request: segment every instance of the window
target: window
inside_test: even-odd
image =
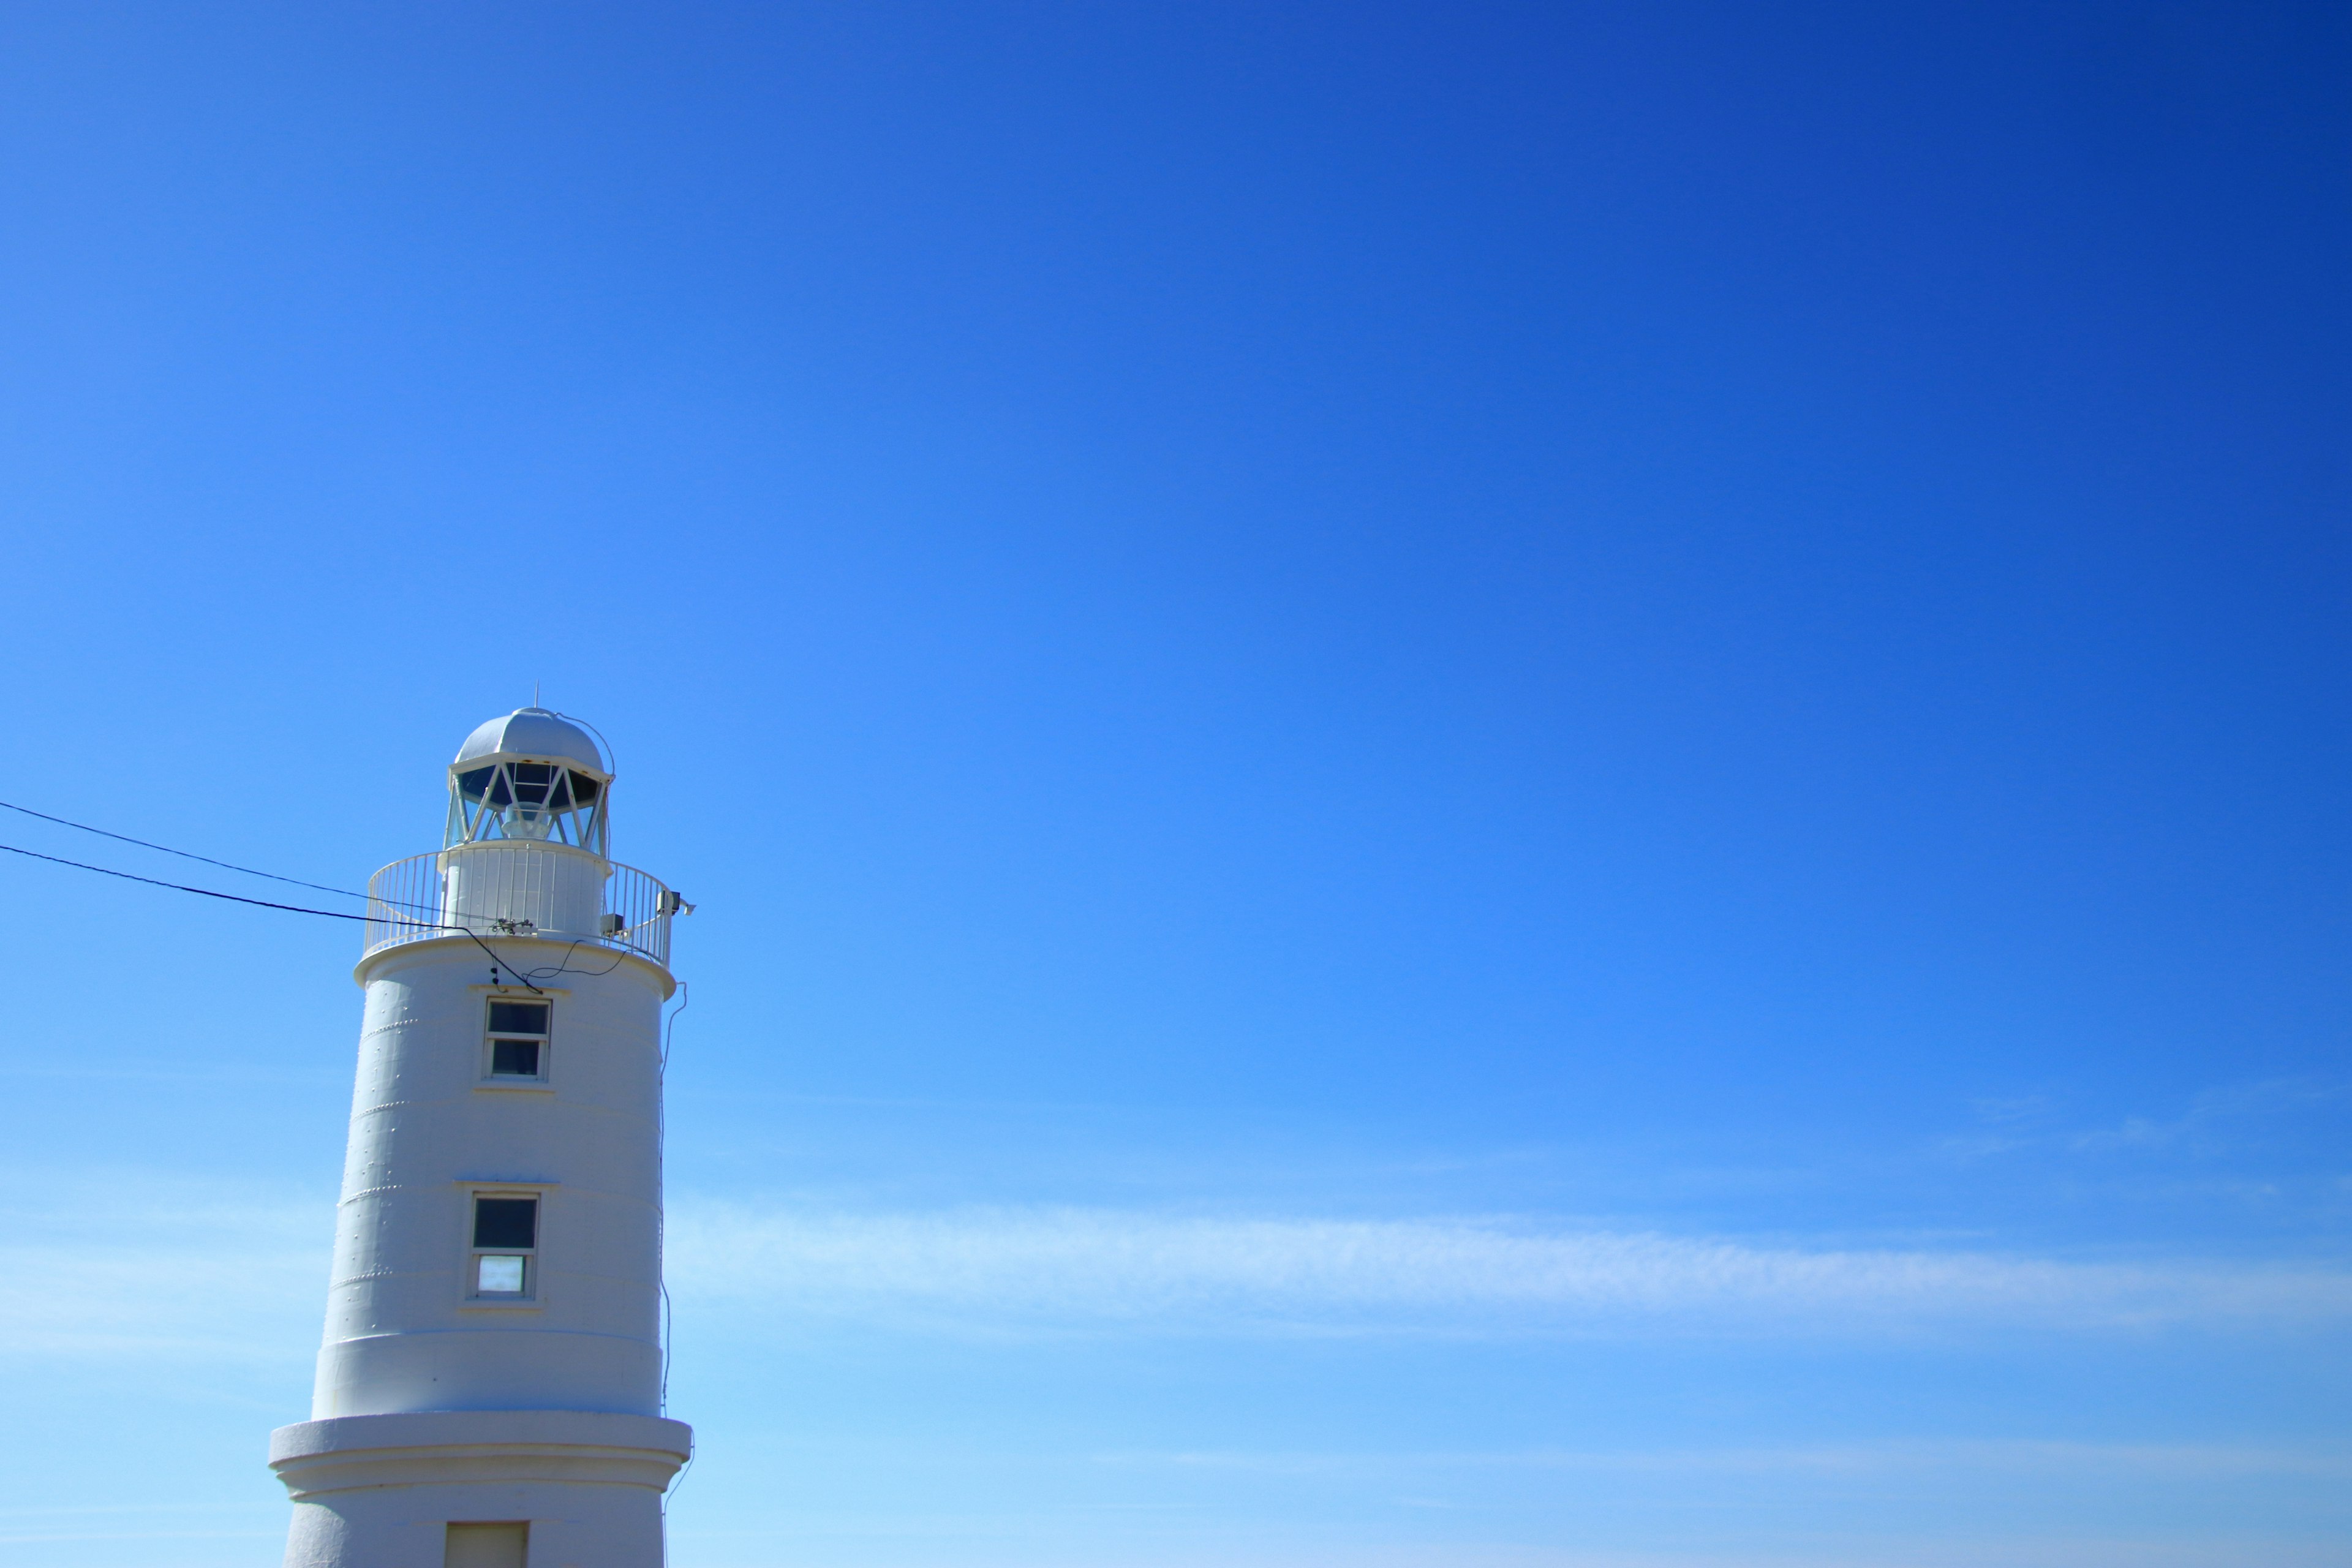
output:
[[[483,1298],[528,1298],[534,1293],[539,1199],[533,1195],[476,1195],[473,1200],[472,1237],[473,1269],[472,1294]]]
[[[517,1001],[495,998],[489,1001],[487,1037],[488,1077],[495,1079],[545,1079],[551,1003],[537,1001]]]
[[[527,1561],[529,1527],[527,1522],[494,1523],[451,1522],[446,1526],[444,1568],[523,1568]]]

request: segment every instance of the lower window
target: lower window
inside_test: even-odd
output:
[[[526,1568],[529,1526],[523,1522],[478,1523],[450,1522],[446,1528],[444,1568]]]
[[[534,1294],[539,1199],[534,1195],[507,1194],[478,1194],[473,1198],[472,1236],[473,1273],[472,1294],[482,1298],[523,1299]]]

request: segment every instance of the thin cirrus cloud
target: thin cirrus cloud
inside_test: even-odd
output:
[[[859,1214],[687,1200],[672,1207],[669,1276],[678,1293],[744,1315],[840,1313],[864,1321],[1003,1329],[1385,1331],[1442,1333],[1799,1332],[1962,1321],[2055,1329],[2177,1324],[2341,1324],[2352,1318],[2352,1274],[2322,1268],[2183,1261],[2080,1261],[1936,1249],[1804,1247],[1478,1219],[1359,1220],[1201,1217],[1081,1207],[973,1209],[926,1214]]]
[[[331,1206],[270,1201],[236,1194],[205,1192],[202,1181],[156,1182],[154,1191],[184,1190],[180,1202],[136,1197],[105,1178],[24,1210],[0,1213],[0,1353],[68,1357],[159,1356],[187,1362],[299,1363],[317,1340],[327,1278]]]
[[[1105,1468],[1140,1471],[1192,1470],[1388,1481],[1486,1472],[1582,1475],[1630,1481],[1644,1477],[1875,1478],[1884,1481],[2006,1473],[2038,1478],[2147,1477],[2179,1484],[2210,1483],[2252,1476],[2298,1479],[2332,1485],[2352,1480],[2352,1453],[2336,1447],[2305,1447],[2239,1444],[2104,1443],[2040,1439],[1882,1439],[1865,1444],[1803,1444],[1759,1447],[1301,1452],[1225,1450],[1110,1453],[1095,1458]]]
[[[872,1213],[788,1202],[721,1202],[688,1196],[673,1201],[667,1229],[669,1282],[710,1329],[757,1331],[781,1319],[835,1320],[896,1332],[1574,1334],[1812,1334],[1966,1323],[2059,1331],[2118,1326],[2330,1330],[2352,1324],[2352,1273],[2322,1266],[2189,1260],[2091,1261],[1948,1249],[1778,1245],[1481,1218],[1388,1220],[1206,1216],[1108,1207],[1041,1206]],[[302,1355],[319,1330],[332,1204],[189,1187],[174,1203],[152,1182],[85,1182],[0,1226],[0,1344],[18,1353],[280,1361]]]

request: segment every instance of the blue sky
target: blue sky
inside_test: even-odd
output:
[[[2339,1565],[2352,1561],[2346,782],[2352,25],[2333,6],[17,6],[0,18],[0,629],[12,732],[0,799],[336,886],[437,843],[444,763],[471,726],[543,690],[616,744],[615,853],[688,891],[670,1120],[676,1411],[703,1444],[670,1515],[679,1567],[1559,1568]],[[358,1018],[352,930],[0,858],[12,984],[0,993],[0,1546],[28,1568],[274,1563],[286,1515],[264,1436],[306,1413]],[[0,842],[183,880],[187,865],[0,812]]]

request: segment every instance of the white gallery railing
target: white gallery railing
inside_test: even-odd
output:
[[[523,936],[635,952],[667,967],[671,916],[682,907],[677,896],[654,878],[639,870],[567,847],[507,839],[416,856],[386,865],[370,879],[363,956],[401,942],[471,934],[485,938]]]

